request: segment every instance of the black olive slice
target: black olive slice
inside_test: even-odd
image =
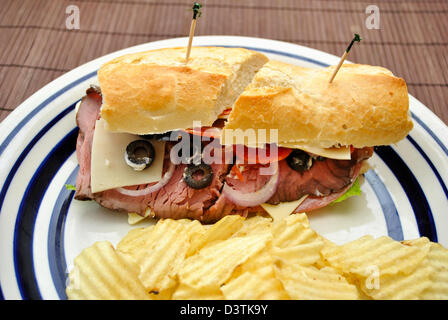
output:
[[[301,150],[296,149],[291,152],[291,153],[287,158],[286,160],[289,166],[294,170],[301,172],[301,173],[311,168],[312,166],[312,160],[311,156],[307,153]]]
[[[126,163],[136,171],[140,171],[150,166],[155,158],[155,150],[153,146],[150,141],[144,140],[136,140],[130,143],[129,143],[124,154]]]
[[[213,179],[213,171],[210,165],[202,163],[198,165],[192,164],[187,165],[184,170],[183,178],[186,184],[190,187],[194,189],[201,189],[206,187],[210,185]]]

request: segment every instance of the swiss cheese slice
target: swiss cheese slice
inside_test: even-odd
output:
[[[311,153],[324,157],[333,159],[344,160],[351,160],[351,152],[350,147],[345,146],[328,148],[323,148],[305,145],[306,144],[288,143],[290,142],[284,143],[280,142],[278,145],[282,147],[286,147],[290,148],[299,149]]]
[[[143,139],[137,135],[111,132],[106,129],[106,122],[102,119],[96,121],[91,157],[91,188],[93,193],[125,186],[145,184],[161,180],[162,176],[163,165],[165,145],[164,141],[151,140],[155,150],[155,158],[151,166],[141,171],[136,171],[127,165],[124,158],[125,151],[128,144],[133,141]]]
[[[145,219],[147,217],[144,217],[136,213],[128,213],[128,221],[129,225],[133,225],[138,223],[139,222]]]
[[[144,216],[142,216],[136,213],[128,213],[128,222],[131,226],[132,225],[136,224],[145,219],[149,216],[153,216],[151,209],[148,207],[145,212]]]
[[[220,140],[223,145],[232,145],[236,144],[245,145],[252,148],[263,148],[267,142],[265,135],[261,133],[257,135],[255,129],[250,129],[245,131],[239,130],[232,130],[228,129],[226,130],[222,130]],[[277,142],[278,147],[283,147],[302,150],[320,156],[333,159],[344,160],[351,160],[351,151],[349,146],[334,147],[328,148],[322,148],[305,144],[298,142],[290,141],[292,142]]]
[[[261,205],[268,213],[273,219],[275,221],[281,220],[285,218],[295,211],[295,209],[306,199],[308,195],[304,195],[303,197],[297,200],[289,202],[282,202],[276,205],[274,205],[266,203],[261,204]]]

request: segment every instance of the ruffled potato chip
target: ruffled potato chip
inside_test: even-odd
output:
[[[179,271],[179,277],[180,283],[189,285],[191,287],[196,288],[216,286],[219,287],[226,282],[236,267],[246,261],[252,256],[263,250],[270,239],[270,235],[264,234],[250,236],[230,238],[222,241],[217,241],[203,248],[196,254],[187,259]]]
[[[357,287],[349,283],[345,277],[338,273],[336,269],[325,267],[320,270],[312,266],[308,267],[297,265],[293,265],[287,264],[276,269],[276,273],[278,278],[282,283],[287,292],[292,299],[305,300],[351,300],[360,298]]]
[[[66,291],[69,299],[195,299],[199,300],[218,299],[246,300],[279,299],[448,299],[448,250],[424,237],[400,242],[395,241],[388,237],[375,238],[367,236],[343,245],[338,245],[317,234],[310,226],[306,214],[292,214],[278,221],[258,216],[246,219],[237,215],[225,217],[214,225],[204,226],[196,220],[159,220],[155,225],[130,231],[117,245],[117,250],[108,242],[98,242],[83,251],[75,260],[74,268],[69,275],[70,281]]]
[[[410,274],[422,263],[426,256],[429,249],[425,250],[415,247],[404,245],[385,236],[375,239],[371,236],[365,236],[356,240],[340,246],[325,246],[322,250],[322,255],[325,261],[338,270],[358,276],[363,277],[369,277],[372,266],[378,268],[379,272],[381,276],[397,274],[398,273]]]
[[[151,299],[138,277],[139,273],[139,266],[134,263],[134,261],[124,254],[115,251],[111,243],[105,241],[95,243],[90,247],[83,250],[81,254],[74,260],[74,267],[69,275],[70,283],[66,290],[67,295],[69,299],[82,300],[88,299],[97,300],[116,300],[120,299],[141,300],[147,300]]]
[[[187,256],[190,256],[198,251],[207,244],[220,240],[225,240],[232,236],[236,232],[240,229],[243,225],[244,218],[238,215],[230,215],[224,217],[205,231],[202,235],[195,238],[192,242],[187,254]]]

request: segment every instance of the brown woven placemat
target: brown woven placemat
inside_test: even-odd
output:
[[[385,66],[406,80],[410,93],[436,113],[448,125],[448,72],[448,1],[443,0],[385,1],[374,1],[380,11],[380,29],[367,29],[365,22],[367,17],[366,8],[372,2],[360,0],[292,0],[276,1],[206,0],[196,30],[196,35],[238,35],[259,37],[287,41],[307,46],[338,55],[342,54],[354,32],[359,32],[365,40],[350,53],[349,59],[354,62]],[[35,91],[62,74],[88,61],[114,51],[138,44],[161,39],[186,36],[190,25],[192,1],[114,0],[1,0],[0,12],[0,121]],[[77,5],[80,15],[80,30],[70,30],[66,28],[66,8],[70,5]]]

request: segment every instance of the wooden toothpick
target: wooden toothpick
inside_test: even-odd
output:
[[[335,70],[334,71],[330,80],[329,83],[333,83],[332,82],[336,75],[339,70],[347,57],[349,52],[353,45],[355,41],[358,42],[359,42],[363,39],[358,35],[360,34],[354,34],[354,37],[345,51],[340,60]]]
[[[193,12],[193,16],[190,28],[189,39],[188,47],[187,50],[186,55],[186,59],[185,64],[189,63],[188,62],[191,50],[193,38],[197,20],[201,15],[201,11],[200,10],[202,6],[202,5],[196,2],[195,1],[192,8]]]

